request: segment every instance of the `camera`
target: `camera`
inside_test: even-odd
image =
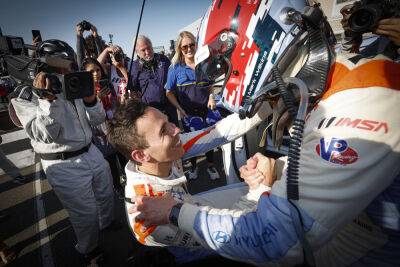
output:
[[[124,57],[123,53],[118,52],[116,53],[112,53],[112,56],[116,62],[122,62]]]
[[[89,31],[90,31],[92,26],[91,23],[87,22],[89,21],[84,20],[77,25],[79,25],[84,29],[82,30]]]
[[[108,79],[102,79],[98,81],[100,88],[101,89],[105,87],[108,87],[109,85],[110,84]]]
[[[94,94],[93,78],[90,72],[72,72],[74,73],[63,74],[65,75],[57,74],[47,74],[46,77],[50,80],[52,87],[53,93],[60,93],[62,92],[67,100],[79,99],[84,97],[91,96]]]
[[[352,13],[349,19],[349,24],[350,28],[353,32],[360,33],[364,33],[373,31],[376,27],[379,21],[386,18],[394,17],[398,17],[400,13],[400,0],[363,0],[355,2]]]
[[[23,84],[31,86],[35,77],[39,72],[54,73],[60,68],[74,70],[75,63],[65,59],[57,57],[52,57],[46,56],[42,58],[33,58],[28,56],[26,52],[26,48],[35,50],[35,47],[24,44],[23,38],[12,36],[0,36],[0,76],[10,76],[19,84]],[[59,93],[63,92],[66,99],[71,100],[93,95],[94,89],[92,75],[88,72],[74,72],[63,75],[59,74],[48,74],[47,77],[51,81],[54,93]]]

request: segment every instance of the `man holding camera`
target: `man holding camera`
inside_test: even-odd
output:
[[[54,76],[40,71],[34,79],[33,88],[26,86],[21,89],[18,97],[11,100],[17,115],[30,139],[35,152],[41,159],[42,166],[49,182],[68,213],[77,239],[76,249],[86,261],[94,257],[98,258],[101,254],[97,247],[99,230],[106,228],[113,221],[113,197],[112,180],[109,166],[98,149],[91,144],[92,132],[90,126],[100,125],[105,119],[105,113],[94,92],[88,92],[82,98],[74,99],[66,99],[67,93],[59,93],[54,90]],[[43,42],[38,46],[37,53],[39,57],[45,57],[60,58],[71,61],[73,67],[75,63],[75,54],[72,48],[64,42],[57,40],[49,40]],[[58,74],[66,74],[71,73],[71,69],[50,67],[46,69]]]
[[[110,80],[111,85],[112,85],[117,97],[118,101],[121,102],[125,101],[125,96],[127,91],[128,69],[128,60],[123,51],[121,47],[113,45],[114,46],[109,46],[104,49],[97,58],[98,62],[102,65],[108,76]],[[110,64],[106,62],[112,62]]]
[[[104,41],[102,39],[98,34],[97,29],[94,25],[87,21],[84,20],[76,25],[77,43],[77,55],[78,67],[81,68],[81,65],[84,58],[89,57],[96,58],[103,51],[106,46]],[[90,35],[84,38],[83,35],[84,31],[90,31]]]
[[[344,6],[340,11],[342,15],[341,23],[344,30],[344,37],[341,44],[343,52],[358,53],[364,56],[372,56],[382,53],[397,61],[399,57],[400,37],[400,26],[399,9],[400,1],[356,1],[355,3]],[[361,48],[363,41],[363,34],[369,32],[378,35],[378,38],[370,44],[362,49]]]

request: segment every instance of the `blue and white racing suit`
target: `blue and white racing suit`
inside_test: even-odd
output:
[[[318,266],[400,266],[400,123],[400,65],[382,56],[361,60],[356,63],[338,55],[328,89],[323,98],[309,114],[305,126],[300,158],[299,181],[300,198],[298,205],[303,221],[303,228]],[[179,228],[190,233],[207,244],[218,253],[229,258],[262,266],[292,266],[303,262],[303,250],[290,213],[286,192],[286,167],[285,163],[280,180],[275,182],[271,191],[263,194],[259,199],[257,207],[250,211],[222,210],[211,207],[201,207],[186,203],[182,206],[178,220]]]

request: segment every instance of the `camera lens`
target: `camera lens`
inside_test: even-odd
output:
[[[123,57],[121,53],[116,53],[112,56],[114,56],[114,60],[118,62],[121,62]]]
[[[80,81],[78,77],[71,77],[71,78],[68,83],[70,92],[74,94],[78,94],[79,93]]]
[[[380,11],[378,6],[373,5],[362,8],[361,8],[357,10],[350,16],[349,21],[349,25],[352,31],[359,33],[364,33],[372,31],[375,26],[381,17],[381,11]]]

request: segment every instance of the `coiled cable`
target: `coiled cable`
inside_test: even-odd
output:
[[[280,95],[292,118],[296,118],[296,114],[297,114],[296,110],[295,101],[293,97],[290,92],[289,92],[281,75],[279,70],[276,66],[272,68],[272,74],[277,86]]]

